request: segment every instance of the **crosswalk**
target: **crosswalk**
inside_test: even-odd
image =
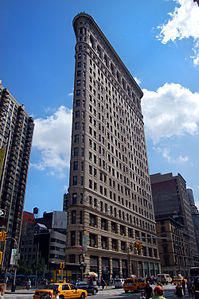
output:
[[[141,298],[141,294],[140,292],[134,293],[129,293],[125,294],[123,290],[124,289],[116,289],[112,288],[114,289],[108,289],[100,290],[97,295],[98,296],[89,296],[90,299],[92,298],[93,299],[103,298],[108,298],[112,299],[112,297],[119,299],[122,298],[122,299],[129,298],[129,297],[133,299],[139,299]],[[167,288],[166,286],[164,293],[164,297],[167,299],[177,299],[177,298],[174,291],[176,290],[172,287],[173,288]],[[183,298],[181,299],[189,299],[191,298],[187,295],[189,294],[187,292]]]

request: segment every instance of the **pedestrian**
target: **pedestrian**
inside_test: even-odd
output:
[[[31,287],[31,280],[29,278],[26,284],[26,288],[28,291]]]
[[[196,279],[194,282],[194,291],[195,299],[199,299],[199,279]]]
[[[144,291],[145,297],[147,299],[151,298],[153,294],[153,290],[149,283],[147,283],[147,284]]]
[[[105,280],[104,280],[102,276],[101,281],[102,290],[104,290],[104,288],[106,284]]]
[[[175,294],[178,298],[182,298],[184,294],[182,285],[180,284],[178,284],[176,285]]]
[[[187,289],[189,297],[193,297],[194,295],[194,287],[193,283],[189,278],[187,281]]]
[[[186,287],[186,282],[184,278],[183,277],[182,283],[182,287],[184,295],[186,294],[186,290],[185,285]]]
[[[166,299],[163,295],[164,290],[162,286],[158,285],[154,288],[154,296],[153,294],[152,299]]]
[[[146,299],[145,293],[146,292],[142,291],[141,290],[140,299]]]

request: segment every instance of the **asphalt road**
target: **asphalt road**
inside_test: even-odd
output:
[[[123,290],[124,289],[113,289],[115,288],[111,289],[100,290],[97,295],[87,297],[89,298],[88,299],[132,299],[140,299],[140,292],[136,293],[129,293],[125,294]],[[32,299],[34,295],[30,294],[20,294],[14,293],[16,294],[7,294],[3,297],[6,299]],[[164,296],[168,299],[175,299],[177,298],[174,293],[175,287],[172,285],[167,285],[169,286],[165,286]],[[182,298],[185,299],[190,299],[188,295],[187,294]]]

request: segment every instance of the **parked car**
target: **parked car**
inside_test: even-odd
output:
[[[114,279],[114,284],[115,288],[122,288],[124,283],[125,279],[121,278],[118,278]]]
[[[88,294],[90,294],[94,295],[98,293],[98,289],[97,285],[90,284],[86,282],[82,281],[78,282],[77,281],[76,286],[79,290],[80,289],[86,290]]]
[[[78,299],[84,299],[86,298],[88,294],[86,290],[82,289],[77,289],[77,287],[71,284],[67,283],[56,283],[46,286],[46,288],[36,290],[34,296],[33,294],[33,299],[44,299],[42,298],[51,299],[55,299],[57,294],[58,294],[60,299],[69,299],[73,298]]]
[[[162,274],[157,274],[157,282],[164,284],[167,284],[172,282],[172,279],[170,275],[165,273],[160,273]]]

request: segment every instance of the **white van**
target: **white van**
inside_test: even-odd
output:
[[[167,284],[172,282],[172,279],[170,275],[168,274],[163,273],[161,274],[157,274],[157,282],[159,282],[163,284]]]

